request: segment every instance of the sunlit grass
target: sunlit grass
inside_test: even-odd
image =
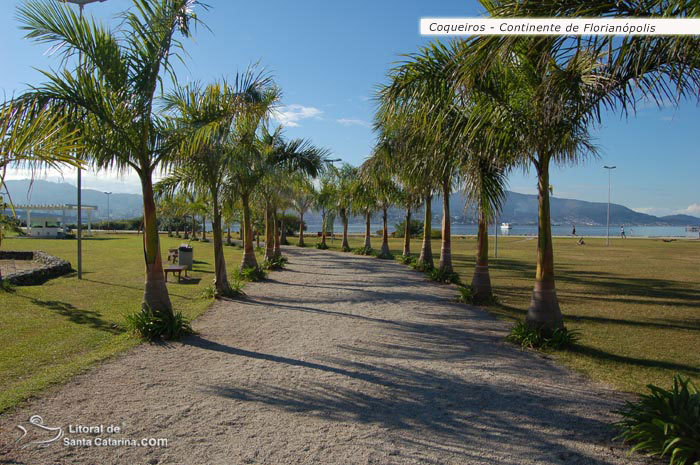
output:
[[[0,291],[0,378],[0,412],[51,384],[64,380],[95,362],[139,343],[138,339],[125,332],[125,314],[138,310],[143,293],[144,269],[142,236],[108,234],[85,240],[83,244],[83,280],[78,280],[75,274],[51,280],[40,286],[17,286],[9,293]],[[177,283],[177,278],[170,276],[168,286],[174,308],[192,319],[204,312],[212,301],[201,298],[204,289],[212,283],[214,267],[212,243],[191,242],[194,248],[194,270],[188,273],[194,279],[186,283]],[[3,250],[40,250],[68,260],[77,268],[76,240],[51,240],[11,238],[2,242]],[[224,247],[229,275],[240,263],[243,251],[236,247]],[[161,246],[164,260],[167,256],[167,249],[178,245],[184,240],[161,235]]]
[[[668,243],[658,239],[612,239],[610,247],[605,247],[605,238],[586,238],[586,245],[578,246],[575,239],[557,238],[554,242],[557,291],[567,327],[581,331],[581,339],[573,351],[554,355],[568,366],[625,391],[644,392],[647,383],[670,386],[672,375],[679,372],[700,382],[700,240],[680,240]],[[490,311],[508,320],[524,319],[529,303],[535,274],[536,239],[531,237],[499,237],[499,257],[493,258],[494,244],[491,236],[491,278],[498,304],[488,307]],[[452,249],[454,265],[462,280],[469,283],[473,273],[476,239],[471,237],[452,240]],[[390,244],[393,254],[401,254],[403,240],[391,239]],[[436,262],[439,257],[440,241],[433,241],[432,246]],[[352,237],[350,246],[356,247],[362,244],[362,237]],[[326,241],[331,248],[340,249],[341,240]],[[412,252],[419,253],[420,240],[412,240]],[[379,247],[381,238],[373,237],[373,247]]]

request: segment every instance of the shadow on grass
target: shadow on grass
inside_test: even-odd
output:
[[[65,317],[74,324],[86,325],[94,329],[107,332],[113,334],[120,334],[125,331],[121,326],[111,323],[102,319],[100,313],[95,311],[80,309],[71,304],[55,300],[45,300],[20,296],[21,297],[29,300],[33,304],[51,311]]]

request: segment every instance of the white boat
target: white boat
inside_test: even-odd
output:
[[[504,222],[503,224],[502,222],[500,228],[504,230],[510,230],[511,228],[511,227],[510,223],[508,223]]]

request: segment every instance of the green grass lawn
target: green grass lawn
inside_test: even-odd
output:
[[[700,240],[682,240],[666,243],[659,239],[611,239],[611,247],[605,247],[605,238],[586,238],[586,246],[578,246],[572,238],[555,238],[554,245],[557,292],[567,328],[581,330],[582,339],[573,351],[555,353],[558,359],[572,368],[625,391],[642,392],[649,383],[669,387],[673,373],[682,373],[700,383]],[[499,237],[499,257],[490,261],[492,285],[500,304],[489,307],[494,314],[507,319],[524,319],[529,303],[535,274],[536,238]],[[452,239],[453,263],[463,282],[470,283],[473,271],[476,242],[474,237]],[[401,254],[402,239],[391,239],[392,254]],[[440,241],[432,241],[435,260],[439,259]],[[362,246],[362,237],[352,237],[351,248]],[[412,252],[420,252],[420,239],[412,241]],[[340,239],[327,243],[334,249],[340,248]],[[373,248],[379,249],[381,238],[373,237]],[[492,258],[494,245],[492,236],[490,243]]]
[[[0,291],[0,374],[0,412],[12,406],[49,385],[66,379],[93,363],[139,343],[138,339],[126,333],[123,327],[125,314],[138,309],[143,294],[144,267],[141,235],[110,235],[86,239],[83,243],[83,280],[78,280],[75,273],[49,281],[39,286],[16,286],[11,293]],[[190,318],[194,318],[204,312],[212,301],[200,297],[203,289],[212,284],[214,267],[212,243],[193,242],[195,266],[189,275],[196,279],[187,284],[176,284],[176,278],[170,277],[168,287],[174,308]],[[70,261],[77,268],[76,241],[9,238],[3,241],[3,250],[41,250]],[[226,247],[225,251],[229,273],[240,264],[242,251],[236,247]],[[168,247],[178,246],[184,240],[161,235],[161,247],[166,258]]]

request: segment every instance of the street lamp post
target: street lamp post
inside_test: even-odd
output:
[[[78,279],[82,279],[82,229],[81,225],[82,219],[82,201],[81,196],[82,172],[81,168],[78,168],[77,183],[77,255]],[[65,3],[71,3],[79,6],[80,14],[82,20],[84,6],[91,3],[102,2],[107,0],[59,0]],[[82,53],[79,53],[79,66],[82,65]]]
[[[108,232],[109,232],[111,224],[110,207],[110,197],[112,193],[113,192],[105,192],[103,193],[107,195],[107,203],[108,223],[107,228]]]
[[[615,166],[609,166],[605,165],[604,169],[608,170],[609,178],[608,200],[607,215],[607,221],[606,246],[609,246],[609,241],[610,237],[609,233],[610,219],[610,213],[611,191],[611,171],[617,167]]]

